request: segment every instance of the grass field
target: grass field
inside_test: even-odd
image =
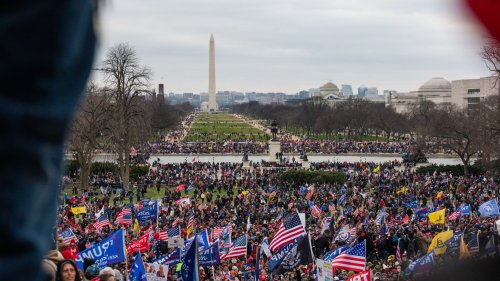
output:
[[[145,195],[145,198],[153,199],[162,198],[164,197],[165,189],[166,188],[174,192],[175,187],[167,187],[162,185],[158,194],[156,187],[149,187]],[[216,195],[224,196],[228,193],[222,188],[220,194],[216,188],[212,194],[215,201]],[[181,192],[181,197],[188,195],[191,197],[193,196],[194,188],[188,192],[184,191]],[[65,188],[64,191],[68,196],[72,196],[72,188]],[[136,196],[135,197],[136,188],[131,189],[134,193],[133,199],[132,203],[137,203]],[[233,194],[237,195],[237,189],[236,186],[233,190]],[[125,196],[125,202],[129,204],[129,198]],[[110,197],[110,203],[113,202],[113,196]],[[100,191],[98,198],[102,198]],[[78,195],[82,194],[79,190]]]
[[[222,113],[198,113],[195,120],[192,125],[190,130],[184,140],[189,142],[196,141],[202,142],[211,141],[226,141],[230,140],[232,141],[253,140],[262,141],[267,140],[266,133],[246,123],[232,114]]]

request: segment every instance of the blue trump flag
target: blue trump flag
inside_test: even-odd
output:
[[[203,266],[215,266],[220,264],[220,256],[219,247],[218,243],[213,243],[208,247],[202,249],[200,246],[199,253],[199,264]]]
[[[209,239],[207,230],[206,229],[198,233],[197,238],[199,247],[201,248],[204,247],[209,247]]]
[[[470,216],[470,212],[471,208],[469,204],[462,207],[460,207],[455,211],[457,211],[463,215],[464,216]]]
[[[479,206],[479,211],[482,217],[488,217],[490,216],[495,217],[500,215],[500,212],[497,201],[497,198],[495,198],[491,200],[484,203]]]
[[[199,273],[198,250],[198,243],[197,239],[194,239],[194,241],[191,245],[182,261],[183,263],[181,269],[181,276],[183,281],[199,281]]]
[[[146,274],[143,262],[141,256],[138,251],[136,255],[135,259],[130,272],[130,281],[147,281]]]
[[[172,265],[177,264],[181,258],[181,250],[178,248],[175,249],[175,250],[168,254],[164,256],[159,256],[155,261],[154,259],[153,264],[157,264]]]
[[[147,221],[148,220],[156,220],[158,209],[158,203],[155,199],[152,204],[148,204],[143,206],[143,208],[137,211],[135,215],[136,215],[139,221],[139,222],[143,223]]]
[[[444,242],[445,246],[447,247],[446,252],[447,253],[459,253],[460,247],[460,243],[461,233],[457,233],[459,234],[454,234],[451,238]]]
[[[349,245],[346,245],[338,247],[336,249],[328,252],[323,256],[323,260],[330,262],[336,257],[349,248]]]
[[[91,258],[95,260],[99,268],[103,268],[109,265],[124,261],[126,257],[125,258],[124,235],[123,230],[120,229],[107,237],[100,242],[89,248],[78,253],[78,257],[75,261],[79,269],[84,269],[84,258]]]
[[[260,255],[261,250],[259,249],[257,249],[257,253],[255,262],[254,275],[254,281],[259,281],[260,279]]]
[[[404,272],[406,276],[413,274],[419,274],[423,273],[428,272],[435,262],[435,255],[434,251],[433,251],[416,260],[416,261],[412,262]]]

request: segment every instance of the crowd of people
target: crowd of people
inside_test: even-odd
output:
[[[446,230],[451,230],[454,235],[461,235],[475,257],[496,253],[495,218],[481,216],[477,211],[481,204],[498,197],[500,178],[489,175],[458,176],[449,173],[419,174],[396,161],[384,163],[361,162],[357,163],[333,162],[311,163],[311,170],[337,171],[345,175],[345,181],[341,183],[310,182],[302,183],[284,181],[279,177],[283,171],[298,167],[296,163],[251,163],[251,169],[243,169],[241,163],[204,163],[200,162],[172,164],[155,163],[148,173],[132,183],[127,193],[119,184],[119,180],[112,175],[94,175],[92,192],[65,195],[58,214],[58,231],[72,230],[76,238],[68,243],[59,242],[59,250],[63,259],[75,260],[78,254],[120,228],[125,230],[125,244],[129,244],[151,229],[156,233],[149,249],[141,253],[143,261],[150,263],[169,253],[168,242],[158,239],[158,233],[179,224],[182,237],[187,238],[189,218],[195,218],[197,231],[231,225],[233,240],[247,233],[248,239],[247,250],[244,256],[226,260],[215,266],[201,266],[199,280],[250,280],[256,265],[256,255],[265,238],[272,241],[284,218],[296,212],[305,213],[305,229],[312,238],[315,257],[322,258],[330,251],[349,244],[366,241],[366,268],[371,270],[375,280],[412,280],[415,276],[409,269],[412,262],[427,254],[434,237]],[[133,204],[134,214],[139,210],[145,199],[154,191],[161,196],[162,205],[158,217],[140,225],[115,223],[117,216],[124,207]],[[127,265],[133,264],[133,253],[128,254],[128,263],[118,263],[99,271],[89,259],[83,269],[78,269],[87,280],[113,275],[116,280],[128,280]],[[316,273],[314,263],[303,265],[288,273],[272,276],[265,257],[261,262],[260,280],[313,280]],[[459,257],[459,250],[450,246],[448,250],[436,256],[434,263],[439,264],[456,261]],[[93,227],[98,212],[107,214],[111,224],[98,231]],[[432,223],[426,214],[445,209],[446,218],[444,223]],[[335,280],[346,280],[357,272],[335,269]],[[72,214],[71,207],[86,206],[86,213],[79,215]],[[175,203],[188,196],[191,203],[182,207]],[[310,206],[317,206],[321,212],[313,214]],[[471,213],[460,213],[467,205]],[[168,280],[177,280],[170,271]],[[64,268],[60,267],[56,274],[64,274]],[[491,240],[495,250],[491,252]]]

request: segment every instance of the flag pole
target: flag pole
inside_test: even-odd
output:
[[[129,274],[128,267],[128,252],[126,251],[125,242],[125,233],[126,232],[122,231],[122,235],[123,245],[122,245],[125,250],[125,273]]]

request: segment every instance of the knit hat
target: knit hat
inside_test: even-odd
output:
[[[85,271],[85,278],[89,280],[99,276],[100,271],[97,265],[93,264],[92,263]]]

